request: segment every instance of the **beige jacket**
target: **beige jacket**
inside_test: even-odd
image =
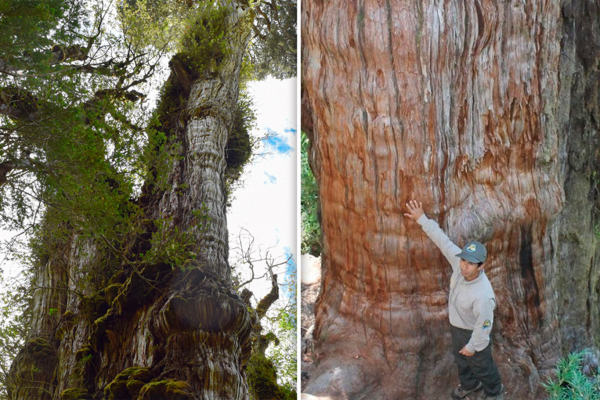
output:
[[[461,252],[461,248],[455,245],[441,229],[437,223],[423,215],[417,221],[427,235],[436,245],[451,264],[453,271],[450,284],[449,305],[449,315],[450,323],[456,327],[473,331],[471,338],[466,347],[470,352],[481,351],[487,347],[493,323],[493,312],[496,306],[496,298],[489,280],[483,271],[475,280],[469,281],[465,280],[460,269],[460,258],[456,256]]]

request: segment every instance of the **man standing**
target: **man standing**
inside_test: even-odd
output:
[[[469,242],[461,249],[452,242],[435,221],[428,219],[422,208],[422,203],[412,200],[407,204],[408,212],[404,215],[419,223],[426,234],[436,245],[451,264],[453,271],[450,284],[449,305],[449,316],[452,335],[453,353],[458,369],[460,384],[452,393],[453,398],[461,399],[473,392],[483,389],[485,393],[478,399],[490,399],[503,400],[504,388],[496,365],[491,355],[492,347],[490,337],[493,321],[493,312],[496,305],[496,299],[490,283],[482,269],[488,255],[484,245],[476,241]]]

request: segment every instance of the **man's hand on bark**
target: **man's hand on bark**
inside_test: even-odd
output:
[[[409,211],[409,213],[405,213],[404,216],[408,217],[415,221],[417,221],[424,213],[422,206],[422,203],[415,200],[410,200],[406,205]]]
[[[470,357],[474,355],[475,354],[471,352],[466,349],[466,346],[459,351],[459,353],[467,357]]]

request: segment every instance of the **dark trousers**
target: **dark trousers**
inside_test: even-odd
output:
[[[472,335],[472,331],[451,326],[452,337],[453,353],[458,369],[459,378],[463,389],[468,390],[474,389],[478,385],[478,381],[482,383],[485,394],[491,396],[495,396],[499,394],[501,390],[501,380],[499,372],[491,354],[492,348],[491,338],[487,348],[468,357],[458,353],[469,341]]]

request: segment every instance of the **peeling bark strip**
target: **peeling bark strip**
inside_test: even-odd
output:
[[[590,175],[599,165],[598,142],[598,75],[593,69],[600,59],[598,6],[591,2],[537,0],[501,2],[491,0],[391,2],[364,0],[303,1],[302,6],[303,68],[302,126],[312,140],[311,162],[319,183],[324,247],[322,292],[316,307],[316,353],[319,364],[305,392],[337,398],[420,399],[445,398],[457,382],[451,354],[447,312],[448,266],[440,253],[415,224],[403,218],[406,201],[416,198],[459,246],[473,238],[485,242],[491,256],[485,268],[498,296],[495,355],[511,399],[546,398],[540,384],[564,349],[580,348],[600,345],[597,305],[586,309],[584,304],[598,304],[600,269],[590,216],[594,207]],[[570,284],[589,288],[576,297]],[[565,206],[565,197],[578,203]],[[569,260],[576,255],[579,262],[576,266]]]
[[[243,369],[251,354],[252,319],[243,300],[231,287],[225,211],[224,172],[225,168],[224,153],[238,95],[240,67],[252,30],[253,10],[231,1],[226,20],[227,54],[215,70],[198,72],[185,101],[186,109],[178,116],[182,129],[172,127],[174,139],[181,142],[183,161],[174,164],[169,177],[170,191],[160,193],[147,205],[146,216],[154,219],[172,217],[181,232],[196,224],[194,211],[206,209],[209,217],[208,230],[196,231],[198,259],[188,264],[186,273],[165,264],[141,266],[134,274],[133,265],[109,264],[98,243],[72,235],[68,241],[57,243],[54,250],[37,270],[35,282],[40,288],[34,295],[34,316],[31,339],[12,365],[9,392],[11,399],[27,400],[108,399],[185,399],[206,400],[229,399],[240,400],[250,398]],[[118,271],[106,283],[90,269],[108,265]]]

